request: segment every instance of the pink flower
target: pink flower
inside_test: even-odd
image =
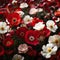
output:
[[[18,52],[21,53],[26,53],[28,51],[28,47],[27,44],[20,44],[18,47]]]

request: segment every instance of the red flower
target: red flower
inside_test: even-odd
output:
[[[1,45],[0,48],[0,56],[4,55],[4,49]]]
[[[35,45],[39,44],[38,38],[39,34],[38,32],[33,30],[30,30],[26,32],[25,37],[25,42],[32,45],[37,46]]]
[[[33,49],[31,49],[33,48],[29,46],[29,49],[27,53],[29,56],[36,56],[37,55],[37,51]]]
[[[50,31],[45,27],[44,29],[40,31],[40,35],[43,36],[48,37],[50,35]]]
[[[3,41],[3,45],[7,47],[11,47],[14,43],[14,41],[9,37],[8,37],[4,40]]]
[[[36,23],[40,22],[42,22],[44,21],[40,19],[35,17],[34,19],[33,17],[33,20],[31,24],[33,27]]]
[[[10,55],[15,51],[11,50],[5,50],[5,53],[8,55]]]
[[[16,26],[20,24],[21,22],[21,18],[19,14],[17,13],[11,13],[7,15],[8,22],[9,22],[11,26]]]
[[[25,37],[25,33],[26,33],[28,29],[24,27],[20,27],[20,28],[16,30],[16,34],[18,37],[23,38]]]

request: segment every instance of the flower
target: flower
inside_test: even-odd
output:
[[[16,54],[15,54],[12,59],[13,60],[24,60],[24,57],[20,55]]]
[[[48,29],[53,32],[57,32],[56,31],[58,28],[54,21],[50,20],[49,19],[46,23],[47,29]]]
[[[0,56],[4,55],[4,51],[5,53],[3,46],[0,45]]]
[[[55,47],[55,45],[59,47],[60,47],[60,35],[52,35],[54,36],[50,36],[48,42],[54,44]]]
[[[16,30],[16,35],[20,38],[24,38],[26,33],[28,30],[26,27],[21,27]]]
[[[11,26],[16,26],[20,24],[21,22],[21,18],[19,14],[17,13],[10,13],[9,15],[8,13],[7,19]]]
[[[9,37],[8,37],[4,40],[3,41],[3,45],[7,47],[11,47],[14,43],[14,41]]]
[[[29,45],[29,49],[27,53],[29,56],[36,56],[37,55],[37,51],[35,50],[30,46]],[[33,54],[32,55],[32,53],[33,53]]]
[[[0,22],[0,34],[4,34],[8,32],[9,28],[9,27],[6,22]]]
[[[39,34],[38,32],[33,30],[30,30],[26,32],[25,37],[25,42],[31,45],[37,46],[35,45],[39,44],[38,38]]]
[[[53,55],[56,54],[57,48],[58,50],[57,46],[55,46],[52,44],[48,44],[45,46],[44,44],[42,48],[43,51],[41,51],[42,56],[44,56],[46,58],[50,58],[52,54]]]
[[[20,8],[27,8],[28,6],[28,4],[24,2],[20,4]]]
[[[38,9],[34,8],[31,8],[29,12],[29,14],[32,14],[30,15],[35,14],[38,12]]]
[[[26,53],[28,51],[28,47],[27,44],[20,44],[18,47],[18,52],[21,53]]]
[[[39,22],[37,23],[36,23],[34,27],[33,28],[33,29],[38,30],[42,30],[45,26],[46,25],[42,23],[44,22]]]
[[[26,25],[27,24],[31,23],[33,18],[28,15],[26,15],[23,19],[23,21]]]

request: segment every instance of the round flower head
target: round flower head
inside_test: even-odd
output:
[[[31,45],[37,46],[35,45],[39,44],[38,37],[39,37],[39,33],[38,32],[33,30],[30,30],[26,32],[25,37],[25,42]]]
[[[28,6],[28,4],[26,3],[21,3],[20,6],[20,8],[27,8]]]
[[[52,54],[53,55],[56,54],[57,48],[58,50],[57,46],[55,46],[52,44],[48,44],[45,46],[44,44],[42,48],[43,51],[41,51],[42,56],[44,56],[46,58],[50,58]]]
[[[5,23],[7,22],[0,22],[0,34],[4,34],[8,32],[9,28],[9,26]]]
[[[20,44],[18,47],[18,52],[21,53],[26,53],[28,51],[28,47],[27,44]]]
[[[24,57],[20,55],[16,54],[15,54],[12,59],[13,60],[24,60]]]
[[[50,36],[48,42],[53,44],[59,47],[60,47],[60,35],[52,35],[54,36]]]
[[[48,29],[53,32],[57,32],[56,31],[58,28],[54,21],[50,20],[49,19],[46,23],[47,29]]]
[[[10,13],[9,15],[8,13],[7,19],[11,26],[16,26],[20,24],[21,22],[21,18],[19,14],[17,13]]]
[[[33,18],[28,15],[26,15],[23,19],[23,21],[26,25],[27,24],[31,23]]]

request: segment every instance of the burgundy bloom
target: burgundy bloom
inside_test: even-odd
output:
[[[17,13],[11,13],[7,15],[7,19],[11,26],[16,26],[20,24],[21,22],[21,18],[19,14]]]
[[[21,38],[24,38],[25,37],[25,33],[26,33],[28,29],[25,27],[21,27],[16,30],[16,35]]]
[[[3,41],[3,45],[7,47],[11,47],[14,43],[14,41],[9,37],[8,37],[4,40]]]
[[[4,49],[1,45],[0,48],[0,56],[4,55]]]
[[[27,53],[29,56],[36,56],[37,55],[37,51],[35,50],[30,46],[29,45],[29,49]]]
[[[37,46],[35,45],[39,44],[38,37],[39,37],[39,33],[38,32],[33,30],[30,30],[26,32],[25,37],[25,42],[31,45]]]

